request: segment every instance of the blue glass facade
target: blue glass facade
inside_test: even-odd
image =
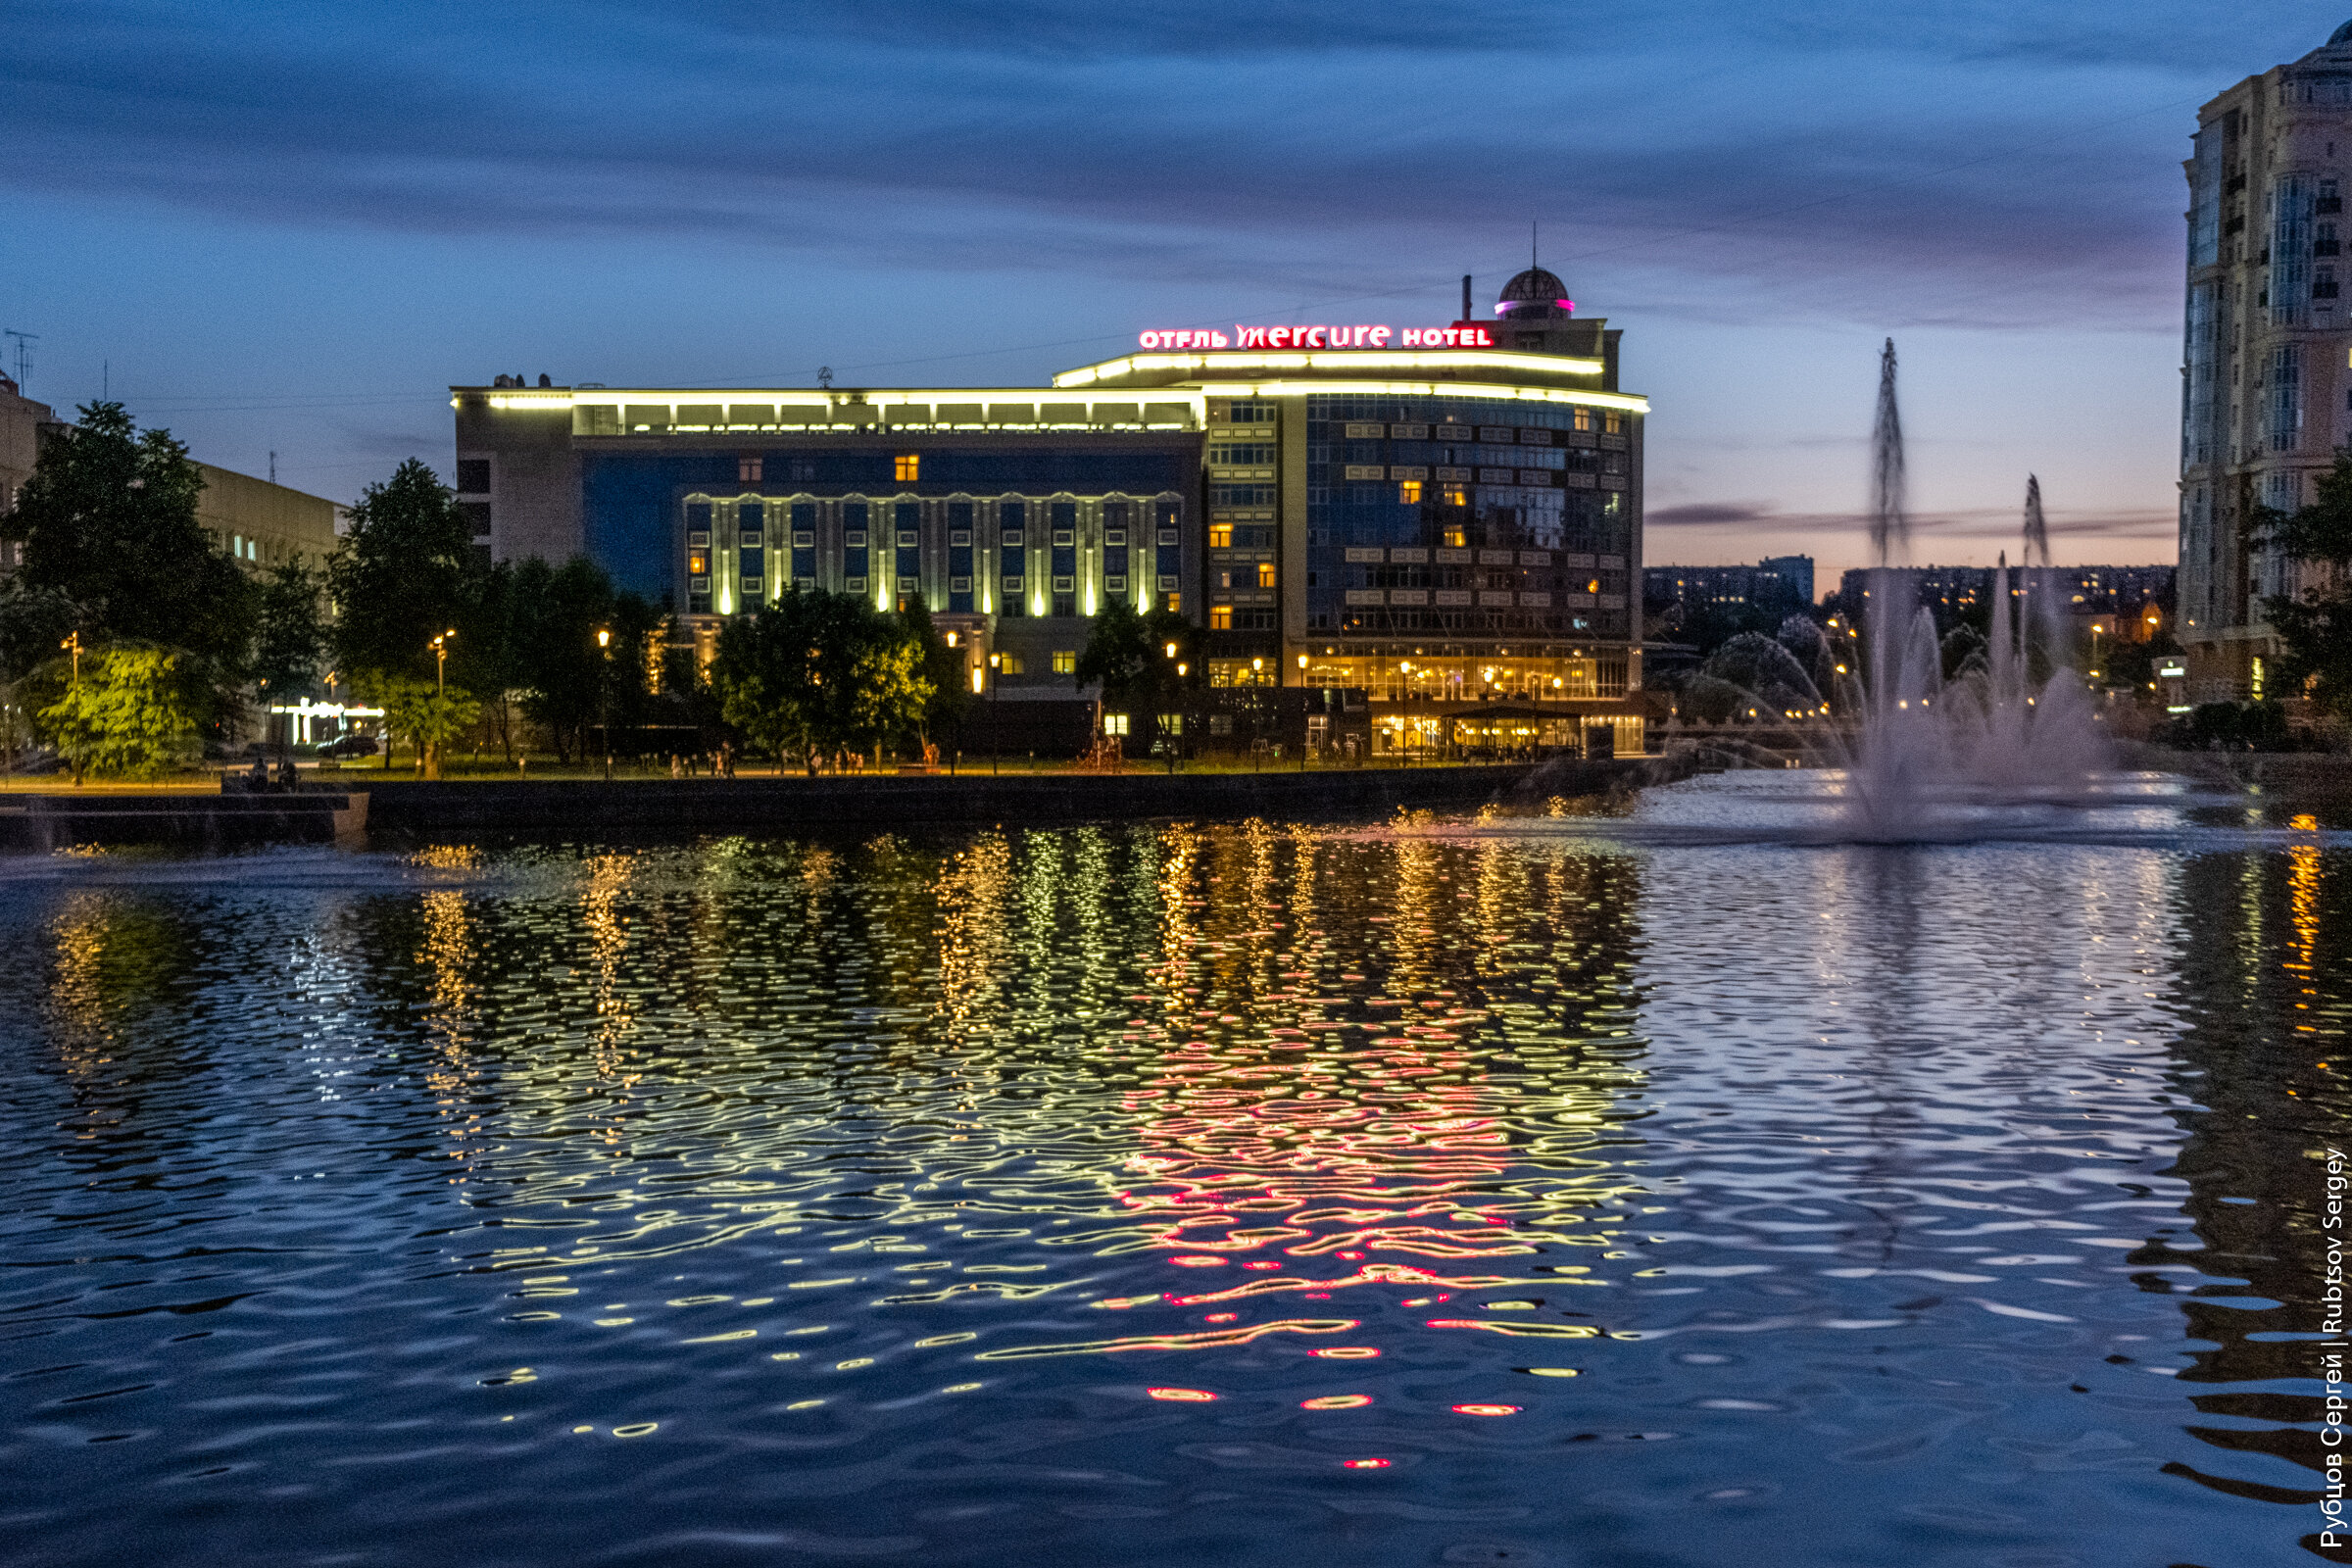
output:
[[[1631,572],[1637,532],[1631,500],[1631,433],[1619,414],[1564,405],[1480,398],[1307,397],[1306,402],[1307,632],[1345,637],[1626,638],[1635,612]]]

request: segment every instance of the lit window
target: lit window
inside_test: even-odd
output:
[[[920,455],[908,454],[896,457],[894,465],[894,477],[897,482],[906,483],[919,481]]]
[[[1002,673],[1011,675],[1020,675],[1024,673],[1024,662],[1020,654],[1004,653],[1000,656],[1000,668]]]
[[[760,456],[747,455],[739,457],[739,483],[757,483],[762,481],[763,460]]]
[[[1463,548],[1465,544],[1465,531],[1459,527],[1453,527],[1446,530],[1444,536],[1446,545],[1452,548]]]
[[[1605,413],[1604,432],[1612,435],[1623,433],[1624,425],[1623,414],[1619,411],[1611,410]]]
[[[1420,503],[1422,487],[1421,481],[1408,480],[1400,482],[1398,497],[1400,503],[1409,505]]]
[[[1054,674],[1074,674],[1077,656],[1075,650],[1055,650],[1052,656],[1052,667]]]
[[[1447,487],[1444,493],[1445,504],[1456,507],[1468,506],[1467,490],[1460,487]]]
[[[1129,715],[1124,713],[1106,713],[1103,717],[1103,732],[1107,735],[1124,737],[1130,734],[1130,722]]]
[[[1231,523],[1212,523],[1208,530],[1208,546],[1212,549],[1227,549],[1232,547],[1234,529]]]
[[[1261,589],[1271,589],[1277,586],[1276,565],[1270,562],[1261,562],[1257,568],[1257,586]]]
[[[1578,406],[1574,411],[1574,430],[1590,432],[1592,428],[1592,409]]]
[[[707,557],[698,554],[690,556],[689,564],[690,575],[705,575],[708,571]]]
[[[1233,622],[1233,613],[1231,606],[1212,606],[1209,612],[1209,625],[1211,629],[1224,630],[1231,629]]]
[[[1182,605],[1182,596],[1180,592],[1168,592],[1165,596],[1164,610],[1172,613],[1181,612]]]

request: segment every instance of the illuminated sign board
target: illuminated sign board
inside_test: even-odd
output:
[[[1393,342],[1403,348],[1491,348],[1496,346],[1486,326],[1466,325],[1396,328],[1379,324],[1294,326],[1237,326],[1228,331],[1219,329],[1148,330],[1139,334],[1139,346],[1145,350],[1304,349],[1388,348]]]

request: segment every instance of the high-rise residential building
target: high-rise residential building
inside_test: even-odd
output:
[[[675,389],[529,385],[519,376],[454,388],[457,493],[494,558],[588,556],[624,587],[665,606],[709,648],[721,623],[799,586],[864,595],[881,607],[923,602],[989,690],[1068,691],[1094,616],[1108,603],[1180,612],[1202,626],[1208,683],[1364,690],[1379,751],[1408,751],[1469,737],[1557,740],[1582,728],[1614,727],[1619,750],[1640,750],[1642,435],[1647,401],[1617,386],[1619,332],[1574,311],[1557,276],[1532,268],[1507,283],[1491,318],[1471,312],[1444,325],[1309,324],[1146,330],[1132,353],[1056,374],[1050,386]]]
[[[2265,675],[2277,649],[2264,608],[2266,597],[2301,591],[2297,567],[2264,547],[2260,509],[2290,511],[2312,499],[2312,479],[2352,437],[2352,306],[2341,293],[2344,181],[2352,156],[2352,22],[2311,54],[2241,81],[2203,106],[2186,172],[2188,186],[2178,633],[2187,653],[2189,697],[2200,702],[2279,695]]]

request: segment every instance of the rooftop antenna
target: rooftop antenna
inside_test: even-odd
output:
[[[268,475],[270,482],[273,484],[276,482],[276,460],[277,454],[275,450],[269,451]]]
[[[1538,220],[1531,220],[1531,270],[1539,267]]]
[[[817,373],[817,377],[820,387],[831,389],[833,378],[833,369],[829,367],[820,367]]]
[[[12,329],[0,329],[0,335],[15,340],[15,352],[17,372],[15,378],[21,391],[25,384],[29,367],[29,344],[38,340],[38,335]]]

